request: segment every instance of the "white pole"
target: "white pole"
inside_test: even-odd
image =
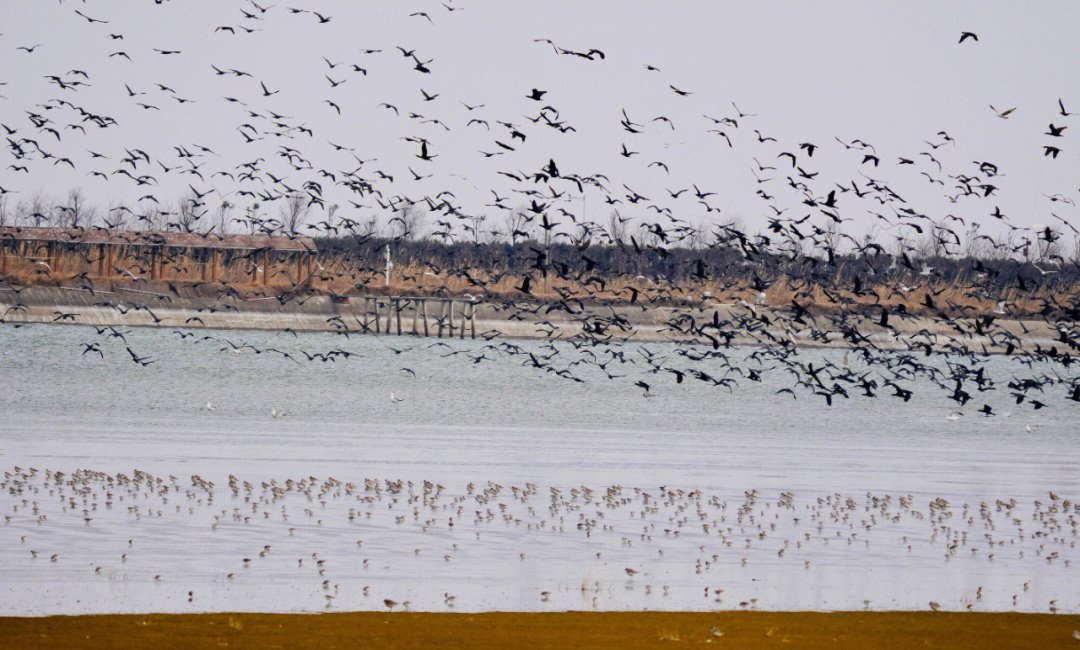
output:
[[[386,286],[389,287],[390,285],[390,276],[393,265],[391,261],[390,250],[389,243],[386,247]]]

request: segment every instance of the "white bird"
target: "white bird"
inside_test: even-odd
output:
[[[209,411],[215,411],[218,407],[212,403],[208,401],[205,406],[205,409]]]
[[[949,421],[954,421],[958,420],[961,416],[963,414],[957,413],[952,413],[948,415],[947,415],[945,419]]]
[[[404,398],[401,398],[395,397],[394,393],[390,393],[390,399],[392,403],[398,403],[404,401]]]

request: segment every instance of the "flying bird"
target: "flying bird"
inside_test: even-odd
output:
[[[998,111],[994,106],[990,105],[991,110],[995,113],[996,116],[1002,119],[1007,119],[1016,109],[1016,107],[1010,108],[1003,111]]]

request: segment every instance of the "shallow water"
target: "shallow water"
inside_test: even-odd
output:
[[[485,341],[197,331],[189,338],[158,330],[124,329],[127,345],[155,363],[136,367],[118,338],[100,343],[106,358],[82,353],[82,341],[103,341],[90,327],[0,325],[0,460],[8,473],[0,500],[0,613],[26,615],[84,612],[383,609],[385,598],[423,610],[702,609],[925,609],[931,600],[949,609],[1079,612],[1076,499],[1080,496],[1080,410],[1055,393],[1039,411],[1014,404],[1004,382],[1032,371],[1006,357],[986,361],[997,389],[979,394],[955,421],[947,393],[921,379],[909,404],[885,395],[837,400],[831,408],[813,394],[775,394],[792,379],[779,369],[729,390],[644,372],[642,362],[608,368],[626,376],[610,381],[593,366],[572,366],[579,384],[523,364],[521,357],[484,349]],[[624,346],[630,359],[644,347],[686,368],[670,345]],[[334,362],[306,361],[302,351],[323,353],[336,347],[354,355]],[[224,340],[288,352],[302,364],[269,352],[237,351]],[[560,343],[555,361],[564,368],[584,354]],[[805,350],[800,359],[840,361],[842,353]],[[120,486],[115,475],[135,476],[136,469],[154,478]],[[536,342],[515,342],[538,355],[551,353]],[[711,361],[692,364],[717,376],[724,371]],[[66,483],[78,468],[109,474],[88,476]],[[214,483],[212,491],[192,486],[192,474]],[[987,418],[974,412],[985,402],[1001,415]],[[633,383],[641,378],[652,386],[647,400]],[[240,480],[236,496],[227,484],[230,473]],[[424,481],[444,486],[424,494]],[[387,481],[404,481],[393,494]],[[284,484],[308,478],[300,489]]]

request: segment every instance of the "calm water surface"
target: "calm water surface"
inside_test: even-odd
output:
[[[779,369],[729,390],[644,372],[639,345],[623,347],[639,363],[607,368],[625,376],[610,381],[594,366],[572,366],[583,384],[561,379],[475,341],[198,331],[185,339],[165,331],[124,329],[128,345],[152,365],[136,367],[119,339],[103,340],[91,327],[0,326],[0,458],[7,474],[0,502],[0,614],[34,615],[78,612],[385,609],[385,598],[423,610],[704,609],[927,609],[929,601],[957,610],[1079,611],[1076,499],[1080,497],[1080,409],[1053,392],[1042,411],[1015,405],[1004,383],[1032,371],[1005,357],[986,362],[997,389],[978,394],[960,418],[944,391],[923,380],[907,404],[887,395],[839,400],[831,408],[813,394],[777,395],[791,377]],[[650,353],[671,357],[672,365],[723,374],[717,361],[690,364],[670,346],[649,345]],[[235,351],[226,341],[285,351],[304,362],[294,363],[273,352]],[[584,354],[560,343],[554,362],[563,368]],[[326,363],[303,356],[337,348],[353,355]],[[840,361],[840,352],[800,351],[800,359]],[[83,342],[100,341],[105,358],[83,353]],[[536,355],[551,353],[536,342],[515,342]],[[985,402],[1001,415],[989,418],[974,413]],[[641,378],[653,386],[648,400],[633,383]]]

